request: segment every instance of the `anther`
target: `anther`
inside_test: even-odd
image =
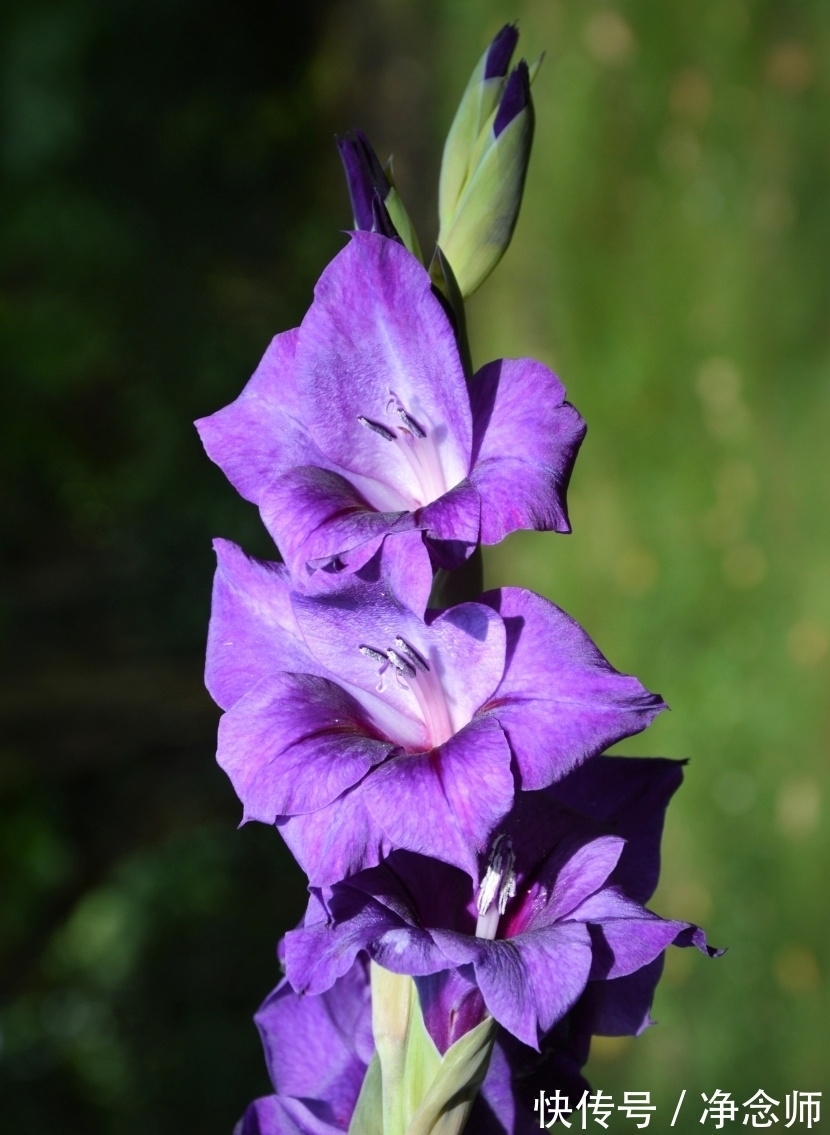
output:
[[[515,856],[513,852],[511,840],[501,833],[494,842],[486,873],[480,885],[477,905],[480,916],[486,915],[498,895],[497,907],[499,915],[504,914],[508,901],[516,894]]]
[[[359,414],[357,421],[362,425],[386,440],[391,441],[395,440],[396,435],[390,430],[384,426],[365,417]]]
[[[387,663],[387,657],[384,653],[373,648],[367,645],[360,645],[359,648],[360,653],[376,662],[383,663]]]
[[[405,640],[400,636],[396,636],[395,641],[395,646],[398,652],[412,665],[423,672],[429,672],[430,667],[424,658]]]
[[[389,648],[386,653],[386,657],[395,669],[397,673],[408,678],[413,678],[416,674],[416,669],[408,660]]]
[[[421,439],[426,438],[426,432],[415,419],[410,416],[402,406],[398,405],[396,410],[404,425],[416,438]]]

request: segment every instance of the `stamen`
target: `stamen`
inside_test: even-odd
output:
[[[362,425],[386,440],[393,441],[396,439],[396,435],[386,427],[359,414],[357,421]]]
[[[408,661],[418,669],[425,673],[429,672],[430,668],[428,664],[422,656],[405,640],[400,636],[396,636],[395,641],[395,646],[400,654]]]
[[[511,861],[499,891],[498,902],[498,909],[499,915],[504,915],[509,900],[516,896],[516,875],[512,865],[514,858],[512,851],[509,853]]]
[[[402,406],[397,405],[396,410],[404,425],[416,438],[421,439],[426,438],[426,432],[415,419],[410,416]]]
[[[479,915],[476,928],[476,936],[491,940],[496,938],[499,918],[505,913],[509,901],[516,893],[515,857],[510,839],[501,833],[495,840],[486,872],[480,885],[477,906]],[[493,909],[494,900],[497,900],[495,909]]]
[[[367,645],[359,645],[359,652],[377,662],[382,663],[387,663],[387,656],[382,652],[375,649]]]
[[[398,673],[408,678],[412,678],[416,676],[416,669],[407,659],[396,653],[393,649],[389,648],[386,653],[386,657]]]

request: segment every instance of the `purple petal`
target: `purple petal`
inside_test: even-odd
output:
[[[490,1014],[514,1036],[531,1047],[538,1049],[540,1037],[558,1021],[578,999],[586,984],[591,965],[591,942],[587,927],[583,923],[569,922],[530,932],[509,940],[486,941],[439,930],[430,930],[431,936],[447,956],[458,965],[473,964],[476,980]]]
[[[363,580],[372,583],[382,582],[396,599],[403,603],[417,615],[422,616],[428,603],[433,583],[433,571],[428,552],[421,533],[417,531],[397,533],[384,541],[377,556],[358,573]]]
[[[510,767],[510,752],[502,731],[493,719],[477,719],[434,752],[396,756],[375,770],[363,785],[367,807],[392,844],[457,866],[477,880],[478,857],[486,848],[493,829],[509,808],[513,797],[513,779]]]
[[[478,545],[480,530],[481,500],[478,492],[468,481],[464,481],[438,499],[416,513],[416,523],[425,530],[425,535],[429,539],[438,566],[450,569],[460,566]]]
[[[673,923],[654,917],[640,919],[610,919],[590,926],[594,950],[591,978],[609,980],[630,975],[654,961],[673,942],[680,930],[685,928],[684,923]]]
[[[319,279],[313,304],[300,329],[296,357],[298,384],[311,434],[321,451],[344,470],[376,480],[398,492],[400,500],[428,504],[468,475],[472,435],[469,401],[453,330],[439,301],[433,295],[428,273],[402,245],[374,233],[356,233]],[[382,425],[391,434],[401,425],[398,404],[417,422],[427,438],[412,443],[428,456],[431,470],[437,460],[441,468],[422,482],[415,470],[419,460],[403,442],[393,441],[362,425],[360,418]]]
[[[379,191],[375,190],[371,203],[372,219],[371,231],[403,244],[403,241],[395,226],[384,202],[384,198]]]
[[[657,758],[613,757],[599,756],[576,769],[548,790],[551,797],[603,824],[625,839],[626,845],[612,879],[625,893],[640,902],[647,902],[657,885],[660,866],[660,845],[666,808],[670,799],[683,780],[683,762]]]
[[[564,400],[565,391],[555,374],[542,364],[529,359],[492,361],[474,376],[470,389],[474,423],[474,454],[471,481],[481,496],[481,539],[484,544],[496,543],[518,528],[570,532],[565,494],[576,456],[585,433],[585,424],[578,412]]]
[[[615,671],[580,626],[556,606],[540,596],[516,587],[488,592],[480,598],[502,614],[507,631],[507,661],[504,677],[488,707],[505,729],[520,770],[523,790],[543,788],[608,746],[643,729],[665,705],[660,697],[649,693],[636,678]]]
[[[331,988],[334,982],[349,971],[359,953],[363,951],[385,968],[393,972],[416,975],[431,974],[447,966],[447,961],[428,933],[417,925],[419,919],[409,894],[396,887],[396,880],[383,864],[375,870],[361,872],[357,880],[348,880],[335,886],[323,899],[312,896],[303,925],[285,936],[285,962],[288,979],[298,992],[316,994]],[[384,875],[388,878],[383,902],[365,890]]]
[[[379,189],[381,200],[385,199],[390,187],[388,180],[374,150],[363,131],[355,129],[343,138],[338,138],[336,142],[346,177],[353,215],[357,229],[371,231],[373,227],[373,198]]]
[[[325,1101],[333,1113],[347,1125],[374,1049],[371,1027],[371,1003],[368,977],[365,964],[358,962],[338,980],[330,991],[318,997],[299,997],[284,979],[258,1010],[254,1018],[262,1039],[268,1068],[274,1087],[279,1094]]]
[[[409,512],[377,512],[347,479],[337,473],[311,466],[300,466],[283,475],[263,496],[261,503],[263,521],[277,543],[284,558],[294,574],[301,576],[312,570],[332,564],[352,572],[361,569],[372,557],[388,534],[414,528],[414,520]]]
[[[473,934],[477,920],[472,914],[475,892],[469,876],[457,868],[435,859],[429,859],[410,851],[396,850],[376,868],[367,870],[348,880],[346,885],[350,891],[361,891],[389,909],[404,922],[418,926],[437,926]]]
[[[209,457],[220,467],[240,494],[257,505],[264,491],[277,475],[296,464],[328,464],[308,434],[295,384],[295,353],[298,331],[294,329],[279,335],[273,339],[253,376],[235,401],[212,415],[198,420],[195,424]]]
[[[509,75],[505,87],[493,125],[493,132],[496,139],[530,104],[530,81],[527,63],[522,59]]]
[[[519,36],[519,32],[515,24],[506,24],[495,36],[487,49],[484,72],[484,80],[505,76]]]
[[[217,760],[230,778],[244,806],[244,819],[274,823],[277,817],[315,811],[327,805],[359,781],[372,766],[384,760],[396,746],[377,737],[355,701],[335,683],[312,675],[283,673],[263,678],[251,691],[233,705],[220,721]]]
[[[303,925],[285,936],[285,964],[287,977],[298,994],[318,995],[333,988],[335,983],[351,970],[359,953],[368,950],[384,933],[407,929],[398,917],[385,907],[365,895],[341,888],[330,899],[326,911],[330,920],[308,925],[308,915]],[[316,915],[316,901],[312,898],[309,909]]]
[[[229,708],[264,676],[282,670],[320,673],[321,669],[309,653],[301,637],[290,601],[290,576],[284,565],[255,559],[246,555],[240,548],[228,541],[216,540],[214,544],[218,563],[214,582],[206,661],[206,684],[215,701],[224,709]]]
[[[329,805],[314,812],[278,819],[277,824],[288,846],[301,868],[309,878],[309,885],[319,887],[328,886],[368,867],[374,866],[392,851],[392,845],[366,808],[362,785],[358,785],[335,800]]]
[[[590,1032],[599,1035],[612,1036],[639,1035],[653,1023],[650,1014],[656,987],[663,969],[665,955],[661,954],[651,962],[626,976],[612,980],[589,981],[582,999],[586,1004],[580,1006],[590,1021]]]
[[[421,1009],[426,1027],[442,1056],[451,1045],[479,1024],[486,1015],[486,1009],[480,991],[470,976],[457,969],[453,969],[418,977],[416,981]]]
[[[553,889],[549,915],[558,920],[581,918],[576,912],[579,904],[584,902],[605,883],[618,862],[625,842],[617,836],[602,836],[579,848],[559,870]]]

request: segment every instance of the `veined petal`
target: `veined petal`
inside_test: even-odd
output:
[[[459,965],[470,964],[474,967],[476,981],[491,1015],[511,1033],[524,1043],[538,1050],[540,1037],[560,1019],[576,1001],[584,989],[591,968],[591,942],[587,927],[583,923],[568,922],[529,932],[513,939],[490,941],[464,938],[460,935],[438,930],[430,930],[431,935],[447,956]]]
[[[268,997],[254,1016],[265,1051],[266,1062],[275,1090],[282,1095],[326,1100],[336,1114],[350,1116],[374,1047],[370,1019],[370,997],[365,965],[358,963],[342,976],[330,993],[316,997],[300,998],[285,978]]]
[[[264,491],[277,475],[294,465],[303,464],[328,465],[327,461],[311,438],[306,427],[295,381],[294,360],[298,330],[294,329],[275,336],[254,374],[236,400],[217,412],[195,423],[208,456],[217,464],[244,498],[258,505]]]
[[[433,548],[433,554],[440,567],[451,569],[460,566],[479,543],[481,503],[478,492],[468,481],[464,481],[438,499],[416,513],[417,524],[423,528]]]
[[[395,748],[393,743],[379,738],[364,717],[358,704],[340,687],[329,680],[306,674],[279,673],[264,678],[231,708],[220,721],[217,761],[229,776],[244,807],[244,819],[274,823],[278,816],[315,811],[329,804],[359,780]]]
[[[433,752],[396,756],[372,772],[363,785],[367,807],[392,844],[460,867],[475,881],[478,875],[478,857],[485,849],[493,829],[509,809],[513,796],[513,778],[510,768],[510,751],[503,734],[493,719],[482,718],[474,721]]]
[[[617,864],[625,844],[621,838],[613,836],[602,836],[585,844],[572,854],[559,870],[553,888],[550,915],[557,920],[578,916],[574,913],[579,905],[602,887]]]
[[[243,550],[229,541],[215,540],[214,545],[218,561],[214,582],[206,661],[206,686],[218,705],[226,710],[266,675],[282,670],[321,673],[321,668],[309,652],[299,631],[290,601],[291,580],[287,569],[282,564],[258,560],[246,555]]]
[[[277,825],[286,843],[312,886],[319,887],[328,886],[368,867],[375,866],[393,850],[393,846],[366,808],[362,782],[335,799],[332,803],[313,812],[278,818]]]
[[[666,705],[658,695],[650,694],[636,678],[618,673],[603,656],[583,629],[559,608],[534,592],[515,587],[486,593],[480,598],[501,614],[507,630],[507,658],[504,677],[488,706],[505,729],[521,773],[521,787],[527,791],[545,787],[606,747],[645,728]]]
[[[518,528],[570,532],[565,495],[578,450],[586,432],[585,423],[574,407],[564,400],[565,388],[545,365],[530,359],[492,361],[478,371],[469,387],[474,419],[474,450],[471,482],[481,496],[481,539],[484,544],[496,543]]]
[[[395,488],[404,498],[421,497],[420,505],[435,498],[468,476],[472,439],[471,416],[464,377],[452,327],[431,286],[427,272],[401,244],[374,233],[358,232],[322,274],[315,290],[315,300],[300,329],[296,353],[297,383],[311,434],[320,450],[342,469],[374,478]],[[438,462],[431,474],[426,467],[422,481],[415,474],[405,448],[362,426],[360,418],[391,427],[401,424],[398,405],[421,426],[430,448],[429,465]],[[433,490],[423,500],[423,491],[432,482]]]
[[[294,574],[302,576],[311,570],[332,565],[352,571],[358,570],[370,560],[388,534],[412,529],[416,526],[409,512],[385,513],[374,510],[349,481],[338,473],[311,466],[301,466],[291,470],[277,480],[263,496],[261,506],[263,519]]]

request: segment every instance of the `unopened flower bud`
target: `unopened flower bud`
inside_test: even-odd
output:
[[[360,231],[373,231],[400,239],[413,254],[422,259],[417,237],[409,217],[394,184],[390,165],[383,167],[365,134],[357,129],[336,141],[345,173],[352,208],[355,228]]]
[[[531,69],[523,60],[507,75],[507,69],[517,38],[516,28],[509,24],[499,32],[477,66],[465,92],[445,145],[439,192],[440,231],[438,242],[453,270],[464,298],[472,294],[495,267],[509,244],[519,212],[532,141],[534,118],[530,87],[539,63]]]

